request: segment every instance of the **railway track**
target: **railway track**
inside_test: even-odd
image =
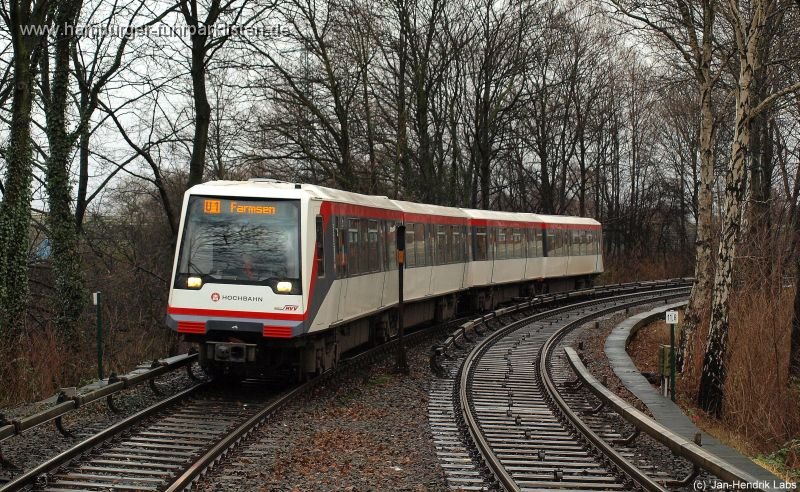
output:
[[[106,429],[53,458],[5,483],[0,482],[0,492],[19,490],[65,491],[88,490],[184,490],[235,448],[238,443],[265,422],[281,407],[320,384],[386,355],[397,346],[394,340],[343,360],[337,368],[307,382],[281,391],[269,390],[259,386],[259,382],[246,382],[234,390],[220,388],[208,382],[199,384],[164,400]],[[460,319],[412,331],[406,337],[406,343],[413,344],[446,331],[464,320]]]
[[[59,455],[0,486],[0,491],[26,489],[58,491],[91,490],[181,490],[188,487],[235,448],[236,444],[268,420],[279,408],[323,382],[385,355],[397,345],[395,340],[342,361],[338,368],[308,382],[280,392],[268,392],[249,383],[238,391],[223,390],[207,384],[199,384],[140,412],[97,434]],[[450,330],[464,319],[414,331],[406,337],[407,343],[412,344]],[[631,291],[635,288],[618,286],[608,289],[591,289],[579,295],[587,298]],[[547,297],[534,308],[575,301],[574,293]],[[530,313],[532,301],[528,300],[527,307],[510,310],[502,318],[507,322]]]
[[[439,454],[449,484],[455,488],[473,490],[501,487],[507,490],[547,489],[594,490],[664,490],[663,481],[669,478],[643,460],[637,459],[635,450],[619,442],[626,437],[610,416],[600,414],[592,398],[571,390],[572,373],[568,363],[560,355],[554,355],[561,338],[572,329],[604,314],[641,304],[658,302],[688,295],[688,288],[679,287],[640,293],[635,293],[577,303],[537,314],[506,325],[483,339],[463,359],[463,364],[451,360],[447,369],[453,377],[442,379],[432,391],[430,417]]]

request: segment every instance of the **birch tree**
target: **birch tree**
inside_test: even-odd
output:
[[[701,114],[699,126],[700,182],[697,198],[697,223],[695,245],[696,256],[695,279],[686,312],[678,352],[678,368],[682,365],[688,339],[700,320],[700,311],[710,305],[712,288],[712,241],[714,166],[714,140],[715,124],[712,100],[712,93],[719,76],[713,65],[717,0],[675,0],[647,3],[612,0],[621,14],[655,34],[659,43],[667,43],[685,64],[694,81]]]
[[[720,7],[733,33],[735,41],[735,54],[738,65],[738,74],[735,95],[734,133],[726,175],[720,239],[716,262],[708,339],[704,356],[697,404],[706,411],[718,416],[722,413],[724,390],[727,341],[729,324],[730,298],[736,249],[742,222],[742,206],[745,190],[746,162],[749,157],[751,140],[751,127],[753,120],[779,98],[787,94],[800,91],[800,83],[790,86],[766,96],[757,106],[753,102],[755,91],[755,74],[763,64],[761,43],[768,17],[774,14],[779,2],[775,0],[753,0],[749,12],[735,0],[728,0]]]

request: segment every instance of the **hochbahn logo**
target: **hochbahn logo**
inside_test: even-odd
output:
[[[226,295],[221,295],[217,292],[211,293],[211,299],[213,302],[217,302],[221,300],[230,301],[258,302],[263,302],[263,298],[261,297],[248,296]]]

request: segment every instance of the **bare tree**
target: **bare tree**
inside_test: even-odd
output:
[[[779,2],[770,0],[756,0],[751,4],[752,11],[747,12],[734,0],[730,0],[721,9],[734,34],[738,67],[737,84],[735,88],[736,104],[734,135],[726,174],[724,204],[722,212],[721,237],[716,261],[709,333],[704,358],[697,403],[705,410],[716,415],[721,415],[724,393],[725,370],[729,313],[729,301],[733,276],[733,266],[742,218],[742,203],[745,191],[746,163],[750,151],[752,122],[755,117],[784,95],[800,91],[800,83],[786,87],[769,95],[756,105],[753,101],[755,86],[755,75],[763,63],[761,46],[761,39],[769,16],[774,14]]]

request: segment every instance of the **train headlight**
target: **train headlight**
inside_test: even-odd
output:
[[[202,285],[202,278],[200,277],[188,277],[187,282],[187,288],[195,289],[199,289]]]
[[[288,281],[281,281],[277,283],[276,288],[277,292],[282,293],[290,293],[292,290],[292,283]]]

